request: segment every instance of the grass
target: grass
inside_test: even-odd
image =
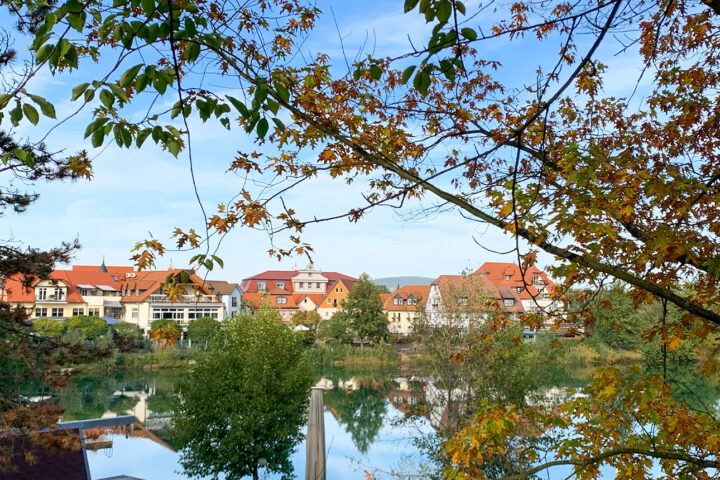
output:
[[[169,346],[164,349],[156,348],[149,351],[139,352],[120,352],[114,350],[109,357],[90,362],[68,366],[64,368],[71,368],[73,372],[105,372],[139,370],[149,370],[179,368],[186,368],[203,353],[197,348],[183,349]]]
[[[317,345],[309,349],[309,356],[312,363],[319,365],[358,366],[395,365],[399,364],[399,358],[398,353],[392,345],[386,344],[381,344],[364,348],[345,345],[333,346],[329,344]]]

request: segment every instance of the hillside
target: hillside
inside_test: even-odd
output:
[[[415,276],[399,276],[397,277],[388,277],[373,279],[373,282],[379,285],[385,285],[390,291],[394,291],[398,286],[411,285],[430,285],[434,278]]]

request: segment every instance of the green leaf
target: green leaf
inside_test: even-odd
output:
[[[167,143],[167,147],[169,152],[175,157],[177,158],[178,155],[180,151],[180,146],[178,142],[173,140]]]
[[[221,258],[215,255],[211,255],[212,259],[222,268],[224,268],[224,264]]]
[[[23,111],[25,116],[33,125],[37,125],[39,118],[39,114],[33,106],[29,104],[23,104]]]
[[[420,0],[419,9],[420,13],[425,13],[428,8],[430,5],[430,0]]]
[[[123,88],[116,84],[108,84],[108,86],[112,91],[116,97],[120,98],[123,102],[128,102],[129,98],[126,92]]]
[[[105,134],[104,128],[98,128],[93,132],[91,140],[91,143],[94,148],[97,148],[101,146],[103,142]]]
[[[186,60],[190,62],[194,62],[199,56],[201,49],[199,44],[193,42],[187,44],[185,51],[185,56]]]
[[[452,5],[449,0],[442,0],[439,4],[436,11],[436,17],[440,23],[444,23],[448,21],[452,12]]]
[[[119,147],[123,147],[122,128],[119,124],[115,124],[113,128],[113,132],[116,143]]]
[[[226,96],[226,97],[230,102],[238,111],[243,117],[243,118],[247,118],[249,116],[249,112],[246,106],[239,100],[231,96],[227,95]]]
[[[163,76],[156,76],[156,77],[153,81],[153,86],[160,95],[164,94],[167,88],[168,84],[167,79]]]
[[[137,134],[136,141],[136,145],[138,148],[142,146],[145,141],[150,134],[151,133],[151,129],[147,128],[149,129],[144,129],[138,132]]]
[[[407,83],[414,72],[416,68],[415,64],[405,69],[402,75],[402,76],[401,80],[403,84]]]
[[[256,88],[254,97],[253,102],[254,109],[258,110],[260,106],[262,106],[268,94],[268,89],[266,83],[259,83]]]
[[[427,69],[425,69],[417,75],[414,80],[414,86],[422,96],[426,96],[431,82],[431,79]]]
[[[275,83],[274,85],[278,95],[284,103],[289,103],[290,94],[288,90],[283,84],[279,83]]]
[[[16,102],[16,107],[12,110],[10,112],[10,119],[13,126],[17,126],[22,118],[23,114],[20,102]]]
[[[103,89],[100,93],[100,99],[103,105],[107,108],[111,108],[114,102],[115,98],[112,93],[108,90],[107,89]]]
[[[417,5],[419,1],[420,0],[405,0],[404,5],[404,13],[407,13],[414,9]]]
[[[151,14],[155,9],[155,1],[153,0],[141,0],[141,4],[143,8],[143,9],[147,14]]]
[[[130,86],[137,75],[139,71],[143,65],[139,64],[125,71],[121,76],[118,82],[119,85],[124,88]]]
[[[43,114],[47,117],[54,119],[56,118],[56,113],[53,105],[44,98],[36,95],[28,94],[28,95],[40,108]]]
[[[35,158],[29,153],[24,150],[19,148],[15,148],[12,152],[14,156],[20,160],[24,164],[32,168],[35,166]]]
[[[54,50],[56,45],[50,44],[41,47],[36,51],[35,58],[35,63],[41,63],[47,60]]]
[[[83,32],[82,31],[84,27],[87,15],[83,10],[82,12],[78,13],[73,13],[68,15],[67,19],[70,26],[79,32]]]
[[[379,80],[382,76],[382,71],[380,67],[376,65],[372,65],[369,70],[370,75],[372,79],[377,80]]]
[[[473,41],[477,39],[477,34],[474,29],[466,27],[461,29],[461,35],[465,38],[471,41]]]
[[[259,138],[264,138],[269,128],[269,124],[266,118],[263,118],[258,121],[257,126],[257,134]]]
[[[466,8],[464,4],[461,1],[457,0],[455,2],[455,7],[457,11],[463,15],[467,14],[466,13]]]
[[[285,130],[285,126],[281,120],[277,118],[273,118],[272,120],[280,131],[284,131]]]
[[[178,100],[173,106],[171,110],[171,119],[175,118],[181,113],[182,109],[182,104]]]
[[[73,88],[72,91],[71,100],[74,101],[78,98],[86,91],[89,86],[89,83],[82,83]]]
[[[85,102],[89,102],[94,98],[95,94],[95,90],[93,89],[87,89],[84,94],[84,98]]]

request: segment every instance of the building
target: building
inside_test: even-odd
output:
[[[242,293],[239,284],[216,280],[205,280],[205,284],[208,285],[210,292],[216,295],[224,305],[224,318],[236,316],[241,311],[241,303]]]
[[[390,333],[406,336],[412,333],[414,325],[419,321],[424,312],[430,289],[430,285],[402,286],[390,294],[384,294],[383,310],[388,315],[388,329]]]
[[[210,290],[210,285],[193,273],[178,269],[159,271],[134,271],[132,267],[105,266],[104,262],[101,266],[73,266],[71,270],[54,270],[48,280],[37,280],[28,286],[24,285],[22,277],[5,278],[4,288],[7,302],[14,306],[26,308],[31,317],[64,319],[78,315],[90,315],[112,320],[121,320],[137,325],[146,335],[153,320],[165,318],[176,320],[184,330],[195,318],[211,317],[221,321],[225,316],[225,305],[219,295]],[[183,295],[170,299],[162,287],[168,276],[184,274],[188,275]]]
[[[244,279],[240,285],[243,303],[252,310],[259,308],[264,302],[280,311],[283,321],[289,323],[292,316],[295,312],[317,311],[323,319],[329,318],[334,312],[338,310],[349,293],[356,279],[352,277],[336,272],[324,272],[316,269],[310,264],[307,268],[288,271],[282,271],[270,270]]]
[[[533,266],[522,271],[519,266],[513,263],[487,262],[473,273],[465,275],[441,275],[431,284],[426,309],[429,321],[434,324],[440,324],[453,318],[458,319],[466,326],[471,319],[483,321],[491,311],[504,311],[512,315],[542,311],[550,314],[545,317],[545,327],[554,326],[556,319],[564,315],[564,304],[552,297],[555,286],[546,273]]]

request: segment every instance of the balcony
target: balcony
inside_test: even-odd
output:
[[[58,299],[55,295],[50,294],[45,297],[47,298],[41,298],[38,296],[35,297],[35,302],[38,303],[67,303],[67,297],[63,295],[62,297]]]
[[[174,304],[182,303],[190,304],[201,303],[220,303],[220,301],[215,295],[185,295],[180,298],[176,298],[172,301],[167,295],[161,294],[154,294],[149,296],[149,303],[176,303]]]

